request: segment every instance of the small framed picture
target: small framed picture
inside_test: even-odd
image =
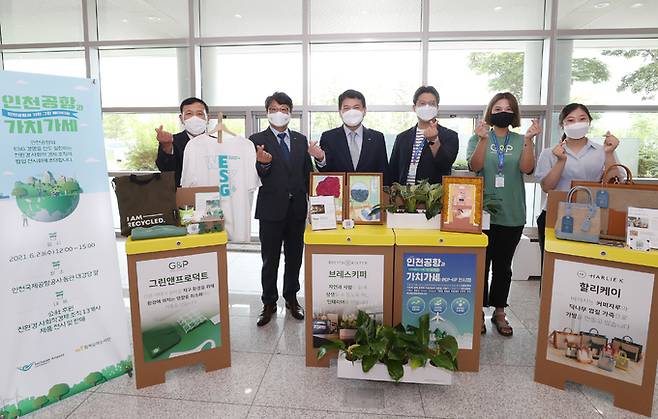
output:
[[[335,207],[336,221],[340,223],[344,218],[345,203],[344,194],[346,173],[339,172],[327,172],[323,173],[311,173],[310,178],[310,196],[333,196],[335,200]]]
[[[346,218],[352,219],[355,224],[382,224],[383,222],[381,211],[375,214],[371,214],[373,208],[378,205],[382,205],[383,189],[383,175],[380,173],[347,173],[347,201]]]
[[[446,231],[470,233],[482,233],[483,184],[483,177],[470,177],[444,176],[442,181],[443,187],[443,206],[441,216],[442,220],[441,225],[441,230]]]

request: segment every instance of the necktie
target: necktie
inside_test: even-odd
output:
[[[281,148],[284,159],[286,162],[289,161],[290,152],[288,146],[285,141],[286,132],[282,132],[277,134],[277,136],[279,139],[279,144]]]
[[[358,144],[356,140],[356,133],[350,130],[349,135],[349,139],[348,144],[352,162],[354,170],[356,170],[358,164],[360,152]]]

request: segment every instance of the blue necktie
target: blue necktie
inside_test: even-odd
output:
[[[290,152],[288,146],[285,141],[286,132],[282,132],[277,134],[277,136],[279,139],[279,144],[281,148],[284,159],[287,163],[289,160]]]

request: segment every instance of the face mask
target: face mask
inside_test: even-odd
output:
[[[495,126],[501,128],[506,128],[511,124],[514,117],[514,113],[506,112],[499,112],[497,113],[492,113],[490,117],[491,123]]]
[[[282,127],[286,126],[289,122],[290,118],[290,114],[285,113],[281,112],[278,112],[274,113],[268,113],[267,117],[270,124],[276,127]]]
[[[436,117],[438,113],[438,107],[429,105],[423,105],[425,106],[416,107],[415,111],[418,118],[424,121],[429,121]]]
[[[580,139],[586,136],[589,130],[590,126],[589,122],[577,122],[572,124],[563,126],[565,134],[570,138],[575,139]]]
[[[207,125],[207,121],[205,119],[195,116],[193,116],[183,121],[184,126],[186,131],[195,136],[204,133],[206,130]]]
[[[362,111],[355,109],[351,109],[342,113],[341,117],[344,123],[349,127],[353,127],[357,126],[363,121],[364,115]]]

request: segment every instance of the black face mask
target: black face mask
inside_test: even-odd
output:
[[[511,124],[515,114],[510,112],[500,112],[496,113],[492,113],[490,117],[491,123],[495,126],[501,128],[506,128]]]

